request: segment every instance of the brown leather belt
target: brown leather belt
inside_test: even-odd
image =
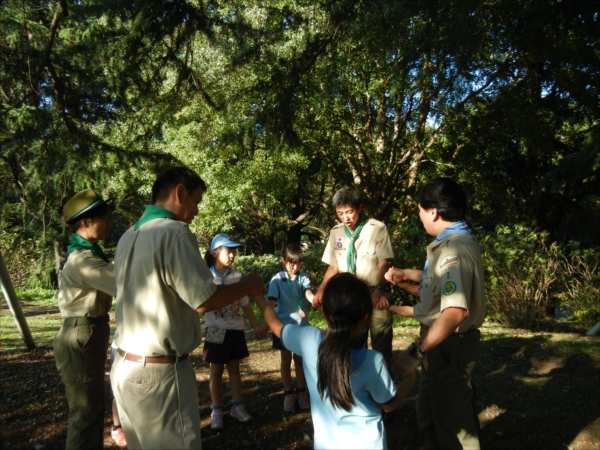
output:
[[[171,355],[167,355],[156,357],[145,357],[126,352],[122,349],[118,349],[118,353],[125,359],[129,361],[140,363],[146,362],[147,363],[153,363],[166,364],[173,363],[184,360],[188,358],[189,354],[185,354],[178,357]]]

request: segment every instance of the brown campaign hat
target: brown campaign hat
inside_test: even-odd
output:
[[[68,223],[75,220],[86,212],[106,202],[92,189],[86,189],[76,194],[67,202],[63,208],[66,222]]]

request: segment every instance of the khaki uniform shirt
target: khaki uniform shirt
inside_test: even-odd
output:
[[[355,243],[356,267],[356,276],[363,281],[370,287],[375,287],[378,283],[378,265],[380,261],[394,258],[392,247],[386,227],[382,222],[369,218]],[[350,242],[344,231],[344,224],[340,223],[331,229],[329,239],[322,260],[329,265],[338,267],[339,272],[347,272],[347,253],[349,242]]]
[[[114,266],[88,250],[77,250],[70,254],[63,269],[58,295],[58,304],[62,317],[98,317],[108,313],[112,305],[112,299],[116,294],[116,288]]]
[[[462,333],[481,326],[484,320],[486,311],[483,266],[480,248],[474,239],[469,236],[460,234],[453,234],[440,241],[434,241],[427,248],[427,255],[430,261],[427,271],[423,276],[419,302],[414,308],[415,319],[426,326],[431,326],[445,308],[452,307],[459,307],[467,310],[468,315],[454,332]]]
[[[137,231],[132,227],[123,235],[118,244],[115,257],[115,268],[117,284],[116,323],[119,334],[116,343],[120,349],[137,355],[150,357],[188,354],[201,343],[201,330],[199,316],[195,309],[215,293],[217,287],[213,282],[213,275],[200,255],[197,242],[186,223],[167,219],[154,219],[142,225]]]

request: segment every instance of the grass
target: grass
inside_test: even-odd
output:
[[[537,330],[511,329],[490,321],[482,327],[483,354],[479,378],[479,415],[482,426],[482,446],[490,450],[540,448],[562,450],[600,449],[600,416],[598,408],[600,396],[600,348],[597,336],[583,336],[588,327],[574,321],[560,320],[541,324]],[[0,407],[0,437],[8,448],[44,448],[48,450],[63,448],[66,433],[67,411],[63,388],[54,364],[52,341],[61,324],[55,291],[32,289],[17,291],[37,348],[28,353],[5,302],[0,311],[0,368],[3,374],[0,390],[6,393]],[[249,330],[250,357],[242,365],[245,395],[253,409],[261,412],[251,427],[229,425],[228,433],[211,433],[209,424],[208,366],[201,360],[202,346],[192,352],[199,388],[203,440],[206,446],[225,448],[245,441],[248,447],[266,449],[312,448],[312,443],[304,439],[312,433],[309,413],[282,417],[279,407],[281,390],[278,352],[272,350],[270,340],[256,341]],[[390,448],[419,448],[414,411],[416,388],[404,404],[389,417],[387,426]],[[414,320],[394,316],[394,350],[404,349],[418,333],[418,326]],[[327,325],[319,311],[313,310],[309,316],[311,324],[323,328]],[[108,437],[104,447],[112,447]],[[107,417],[106,431],[111,423]],[[21,439],[26,434],[30,440]]]

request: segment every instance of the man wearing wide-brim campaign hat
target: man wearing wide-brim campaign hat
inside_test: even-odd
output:
[[[66,449],[103,448],[104,394],[104,375],[109,336],[109,313],[116,290],[113,264],[108,262],[108,258],[97,243],[106,238],[110,224],[111,206],[92,189],[86,189],[73,196],[64,206],[64,217],[73,232],[67,251],[67,257],[59,287],[58,304],[64,322],[54,339],[55,361],[65,387],[69,410],[69,420]]]

